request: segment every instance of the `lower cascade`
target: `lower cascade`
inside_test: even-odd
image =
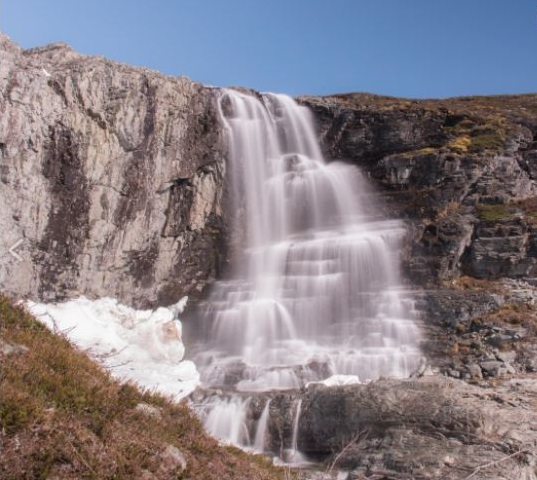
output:
[[[223,89],[219,102],[221,118],[227,130],[230,148],[230,162],[237,243],[242,245],[229,279],[216,282],[203,311],[199,336],[193,356],[205,388],[225,390],[224,396],[208,395],[198,409],[208,431],[220,438],[241,446],[263,451],[272,408],[270,397],[265,397],[252,415],[254,393],[303,388],[312,382],[332,383],[355,381],[364,382],[382,377],[406,377],[415,369],[420,359],[419,330],[415,322],[412,297],[401,286],[398,269],[398,245],[404,230],[400,222],[381,218],[375,210],[368,184],[356,167],[340,162],[325,162],[318,145],[310,112],[285,95],[265,94],[260,97]],[[290,411],[292,438],[280,449],[291,449],[295,458],[301,442],[297,438],[301,404],[297,402]]]

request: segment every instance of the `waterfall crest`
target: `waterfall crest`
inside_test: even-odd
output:
[[[338,162],[326,163],[318,146],[310,112],[285,95],[265,94],[260,98],[231,90],[224,90],[220,99],[220,113],[229,137],[234,212],[245,227],[244,249],[232,279],[215,283],[205,314],[206,336],[195,359],[205,384],[246,391],[258,391],[301,387],[311,381],[321,381],[333,375],[357,375],[362,382],[384,376],[399,377],[409,375],[419,359],[418,341],[419,333],[414,320],[412,299],[402,293],[397,264],[398,244],[404,230],[400,222],[383,220],[371,210],[367,185],[358,168]]]

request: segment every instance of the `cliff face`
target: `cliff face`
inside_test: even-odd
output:
[[[0,284],[5,292],[51,301],[83,293],[90,296],[110,295],[136,307],[169,304],[186,294],[196,297],[221,271],[227,257],[226,205],[226,143],[217,117],[216,92],[183,78],[173,78],[99,58],[81,56],[62,44],[24,51],[4,37],[0,37],[0,195],[3,207],[0,211]],[[446,335],[446,326],[466,335],[471,322],[508,304],[520,304],[524,295],[537,298],[528,284],[535,284],[537,263],[537,95],[415,101],[362,94],[300,98],[312,110],[318,122],[320,138],[328,157],[354,162],[367,172],[378,189],[386,216],[404,218],[409,231],[404,245],[403,266],[409,284],[428,289],[417,301],[427,323],[443,327],[433,335]],[[7,249],[21,241],[15,252],[23,259],[19,262]],[[523,282],[522,287],[504,283],[505,278]]]
[[[172,303],[185,294],[196,296],[220,269],[224,229],[223,214],[225,163],[225,148],[219,131],[213,91],[183,78],[170,78],[148,70],[130,67],[100,58],[81,56],[62,43],[25,51],[0,36],[0,197],[3,203],[0,213],[1,248],[0,281],[5,292],[50,300],[81,293],[91,296],[115,296],[128,303],[139,306]],[[8,252],[9,246],[21,241],[15,252],[23,259],[18,260]]]
[[[365,170],[377,188],[386,216],[404,218],[409,231],[404,243],[403,267],[408,285],[421,287],[415,301],[424,324],[424,350],[444,374],[476,383],[524,373],[523,383],[506,383],[497,393],[459,382],[432,387],[424,383],[360,386],[353,392],[305,394],[301,448],[322,458],[337,449],[337,445],[318,441],[336,416],[339,446],[349,442],[346,428],[365,436],[353,436],[355,445],[339,458],[362,479],[363,471],[399,471],[416,458],[430,469],[431,478],[471,457],[464,470],[472,476],[487,463],[493,465],[515,457],[523,474],[534,458],[526,457],[527,430],[514,437],[519,407],[535,410],[535,380],[530,378],[537,368],[537,95],[414,101],[360,94],[304,98],[299,100],[313,110],[326,156],[353,162]],[[49,301],[77,295],[110,296],[137,307],[172,304],[185,294],[196,297],[220,274],[227,257],[226,176],[227,149],[217,117],[216,92],[183,78],[172,78],[98,58],[80,56],[61,43],[25,52],[0,34],[0,289],[6,293]],[[433,459],[415,457],[434,438]],[[470,456],[487,451],[494,440],[494,452],[481,461]],[[487,412],[490,424],[479,424],[482,403]],[[420,412],[423,405],[439,405],[443,409]],[[390,400],[390,392],[406,392],[403,397]],[[450,453],[439,466],[436,461],[443,452]],[[382,416],[388,419],[383,426],[377,420]],[[401,404],[410,413],[401,415]],[[398,448],[402,458],[392,456]]]
[[[429,358],[445,373],[457,378],[477,379],[509,373],[537,371],[537,350],[535,346],[537,327],[537,200],[537,95],[478,97],[415,101],[362,94],[348,94],[321,98],[307,97],[300,100],[315,112],[324,148],[329,157],[345,159],[360,166],[377,186],[386,215],[405,218],[408,233],[404,243],[403,270],[409,285],[423,287],[416,298],[427,340],[424,346]]]
[[[464,274],[479,278],[507,277],[533,279],[537,271],[537,229],[535,218],[537,211],[537,95],[506,96],[414,101],[362,94],[350,94],[319,98],[303,98],[302,102],[312,108],[318,121],[324,147],[331,158],[342,158],[362,166],[381,189],[387,214],[405,218],[410,230],[405,261],[406,274],[415,283],[428,286],[455,279]]]

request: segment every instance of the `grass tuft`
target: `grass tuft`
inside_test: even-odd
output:
[[[477,206],[477,214],[480,220],[487,222],[495,222],[510,219],[516,213],[516,209],[512,205],[502,204],[481,204]]]

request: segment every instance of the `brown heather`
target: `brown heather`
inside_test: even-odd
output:
[[[274,467],[264,458],[251,456],[235,448],[223,447],[204,433],[200,423],[185,404],[177,404],[161,396],[141,391],[131,385],[122,385],[63,338],[53,334],[5,296],[0,295],[0,337],[3,346],[7,344],[26,347],[28,351],[1,356],[0,419],[1,439],[0,477],[4,480],[45,479],[159,479],[163,478],[216,480],[227,479],[263,480],[283,478],[284,472]],[[182,451],[187,463],[187,470],[162,473],[160,455],[170,443]],[[145,415],[134,408],[142,402],[158,408],[161,413],[160,419]]]

